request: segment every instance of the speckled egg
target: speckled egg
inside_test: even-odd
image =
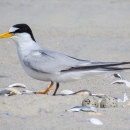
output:
[[[94,96],[87,96],[82,102],[82,106],[89,106],[98,107],[99,106],[98,101]]]
[[[101,108],[107,108],[114,107],[118,107],[118,102],[116,101],[117,100],[109,96],[108,96],[106,97],[105,97],[101,100],[100,105]]]

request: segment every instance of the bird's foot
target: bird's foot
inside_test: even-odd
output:
[[[48,93],[54,84],[52,81],[51,84],[48,86],[44,92],[34,92],[34,94],[48,94]]]
[[[43,91],[45,92],[34,92],[34,94],[48,94],[48,91]]]

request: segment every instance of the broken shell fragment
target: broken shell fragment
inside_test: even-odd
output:
[[[121,79],[121,80],[125,79],[119,74],[114,74],[114,76]]]
[[[12,88],[8,88],[4,89],[8,92],[9,90],[10,92],[9,96],[14,95],[18,95],[22,93],[16,89]]]
[[[21,94],[26,94],[35,93],[33,91],[29,90],[25,90],[21,92],[23,93]]]
[[[73,91],[69,90],[65,90],[61,91],[61,94],[64,95],[69,95],[75,93]]]
[[[76,106],[66,111],[80,112],[79,111],[93,112],[97,112],[98,111],[97,108],[89,106]]]
[[[67,111],[79,112],[82,108],[82,106],[76,106],[68,110]]]
[[[73,95],[86,96],[91,96],[93,94],[88,90],[82,90],[78,91],[72,94]]]
[[[118,103],[116,99],[109,96],[108,96],[106,97],[105,97],[101,100],[100,105],[101,108],[105,108],[116,107],[118,106]]]
[[[119,84],[126,84],[127,87],[130,87],[130,82],[126,80],[122,79],[120,80],[118,80],[111,83],[111,85],[114,84],[118,83]]]
[[[18,89],[10,88],[6,88],[0,91],[0,95],[1,95],[7,96],[8,94],[8,96],[21,94],[20,91],[16,90]]]
[[[11,87],[9,88],[13,87],[19,87],[26,88],[26,85],[19,83],[14,83],[16,84],[12,84],[7,87]]]
[[[99,106],[98,101],[94,96],[87,96],[82,102],[82,106],[89,106],[98,107]]]
[[[89,96],[93,94],[88,90],[82,90],[75,92],[74,92],[70,90],[65,90],[61,91],[61,94],[64,95],[74,95],[85,96]]]
[[[89,120],[92,124],[99,125],[103,125],[103,124],[99,119],[95,118],[90,118]]]

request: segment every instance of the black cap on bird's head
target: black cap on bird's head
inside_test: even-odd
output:
[[[15,24],[17,25],[13,25],[9,30],[10,31],[0,35],[0,38],[6,38],[11,37],[16,35],[14,34],[26,33],[30,34],[31,37],[34,42],[35,40],[33,34],[30,28],[27,24]]]

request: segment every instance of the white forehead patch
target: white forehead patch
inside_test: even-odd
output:
[[[12,27],[9,29],[9,32],[14,32],[20,28]]]

